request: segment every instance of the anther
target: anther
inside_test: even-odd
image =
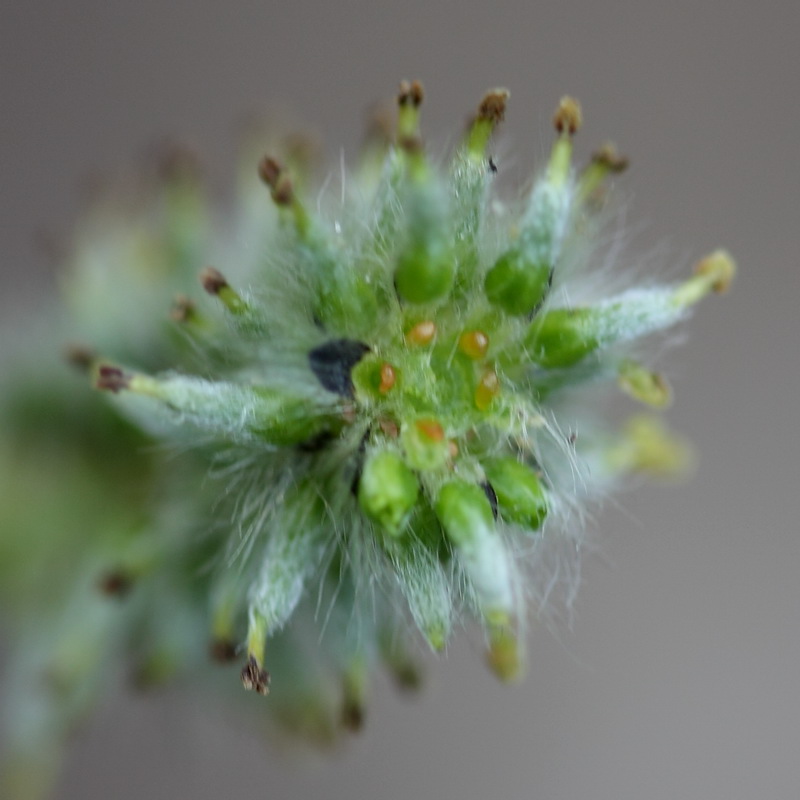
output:
[[[417,324],[408,331],[405,336],[407,344],[420,346],[429,344],[434,338],[436,334],[436,326],[434,322],[430,320],[426,320]]]
[[[469,125],[466,141],[467,150],[473,159],[483,159],[485,155],[487,144],[494,128],[503,120],[509,93],[506,89],[495,89],[490,91],[485,95]]]
[[[398,105],[402,107],[406,107],[410,106],[417,109],[421,104],[424,98],[424,91],[421,82],[416,80],[411,82],[405,80],[400,83],[398,94]]]
[[[383,363],[380,369],[380,379],[379,392],[386,395],[395,384],[396,380],[396,373],[393,367],[388,363]]]
[[[614,144],[609,142],[603,145],[593,153],[591,159],[593,163],[603,168],[610,173],[619,173],[627,169],[629,165],[629,159],[619,154]]]
[[[213,296],[218,296],[222,290],[229,287],[227,280],[219,271],[214,268],[209,266],[202,270],[199,277],[203,289],[209,294]]]
[[[444,440],[445,436],[444,431],[441,425],[438,421],[431,419],[416,420],[415,426],[420,433],[429,440],[433,442],[440,442]]]
[[[123,598],[129,593],[133,585],[133,580],[131,575],[121,569],[114,569],[103,574],[98,581],[98,589],[105,595],[110,597]]]
[[[489,121],[493,124],[497,124],[503,120],[509,95],[509,91],[503,88],[488,91],[484,97],[478,109],[477,119]]]
[[[291,205],[294,199],[294,190],[292,182],[285,167],[276,159],[266,155],[259,163],[258,168],[259,177],[271,190],[272,199],[277,205],[286,207]]]
[[[489,408],[492,402],[500,393],[500,383],[496,372],[492,369],[488,369],[482,375],[475,392],[474,399],[475,405],[479,410],[484,411]]]
[[[480,330],[470,330],[461,334],[458,344],[459,350],[470,358],[476,360],[485,356],[488,350],[489,342],[488,336]]]
[[[565,96],[561,98],[553,119],[554,126],[557,132],[561,135],[565,133],[570,136],[574,135],[580,127],[582,122],[582,113],[580,105],[577,100],[569,96]]]
[[[246,663],[241,672],[241,678],[244,688],[249,691],[253,691],[265,697],[269,692],[270,678],[269,673],[260,666],[255,656],[250,655]]]
[[[248,305],[242,298],[229,284],[223,274],[213,267],[208,266],[202,270],[199,277],[202,286],[207,293],[218,298],[224,304],[228,311],[235,315],[244,315],[249,309]]]
[[[98,375],[96,381],[96,388],[103,390],[110,391],[116,394],[123,390],[130,388],[130,384],[131,376],[127,375],[122,369],[109,365],[101,365],[98,370]]]

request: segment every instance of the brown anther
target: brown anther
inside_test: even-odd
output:
[[[408,331],[405,336],[406,342],[411,345],[427,345],[433,340],[436,334],[436,326],[434,322],[430,320],[426,320],[417,324]]]
[[[130,376],[125,374],[121,368],[108,365],[103,365],[99,367],[96,388],[117,393],[130,387]]]
[[[488,336],[480,330],[470,330],[461,334],[458,343],[459,350],[470,358],[476,360],[485,356],[488,350],[489,344]]]
[[[400,83],[398,95],[398,104],[401,106],[412,106],[417,109],[421,104],[424,97],[424,93],[422,85],[419,81],[410,82],[405,80]]]
[[[477,112],[477,119],[484,120],[497,124],[503,120],[509,93],[507,89],[496,89],[488,92],[482,100]]]
[[[184,323],[190,320],[194,314],[196,309],[195,303],[186,295],[180,294],[175,297],[172,307],[170,310],[170,318],[176,322]]]
[[[259,163],[259,175],[262,181],[270,188],[273,201],[280,206],[288,206],[294,201],[294,189],[292,181],[285,167],[279,161],[266,155]]]
[[[563,96],[560,101],[553,120],[556,131],[560,134],[566,132],[571,136],[575,134],[580,127],[582,122],[582,113],[580,105],[577,100],[568,96]]]
[[[453,440],[448,440],[448,453],[451,459],[455,459],[458,455],[459,449],[457,442]]]
[[[357,415],[355,407],[353,404],[348,403],[342,407],[342,417],[346,423],[351,423],[355,422]]]
[[[380,394],[387,394],[395,384],[396,380],[396,373],[392,365],[388,363],[381,364],[380,373],[380,381],[379,390]]]
[[[619,173],[627,169],[629,162],[628,158],[619,154],[615,146],[611,143],[606,143],[592,154],[592,162],[604,167],[611,173]]]
[[[111,597],[122,598],[129,593],[133,585],[133,581],[130,575],[121,569],[116,569],[105,573],[100,578],[97,585],[100,591],[105,595]]]
[[[241,678],[244,688],[249,691],[253,691],[265,697],[269,692],[270,677],[269,673],[260,666],[255,656],[251,655],[241,672]]]
[[[440,442],[444,440],[445,436],[444,431],[441,425],[438,421],[431,419],[425,419],[423,420],[418,420],[415,424],[419,432],[428,439],[434,442]]]
[[[235,660],[237,655],[237,649],[235,644],[231,641],[227,639],[223,639],[215,638],[209,644],[209,655],[211,659],[218,663],[223,664],[229,663]]]
[[[64,347],[63,355],[66,362],[82,372],[88,372],[94,362],[96,355],[91,349],[85,346],[76,344],[71,344]]]
[[[227,279],[216,269],[210,266],[203,269],[199,276],[200,282],[204,290],[212,296],[216,296],[229,285]]]
[[[269,156],[265,156],[260,161],[258,167],[258,173],[261,180],[270,188],[274,188],[278,180],[284,171],[283,166],[275,159]]]

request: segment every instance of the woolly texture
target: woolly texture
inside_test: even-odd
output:
[[[234,227],[211,243],[203,190],[194,161],[179,151],[165,162],[155,204],[117,209],[103,204],[85,224],[65,278],[68,313],[57,334],[82,343],[70,356],[100,392],[82,391],[54,365],[45,382],[23,374],[18,402],[5,411],[26,419],[2,459],[18,498],[49,475],[65,514],[60,522],[30,508],[23,526],[46,550],[59,525],[78,578],[54,577],[50,601],[19,602],[20,617],[44,620],[21,628],[24,646],[57,687],[44,703],[24,667],[11,683],[16,698],[13,773],[15,798],[34,791],[36,764],[54,754],[61,733],[98,690],[118,657],[132,655],[139,684],[205,673],[207,643],[216,661],[239,661],[244,688],[271,695],[262,707],[307,736],[328,740],[340,726],[357,727],[363,718],[370,666],[380,657],[406,686],[416,682],[413,638],[442,651],[457,623],[473,620],[484,629],[488,664],[503,681],[522,673],[526,623],[561,590],[568,605],[577,587],[584,504],[631,470],[669,471],[681,462],[681,444],[650,422],[618,431],[583,427],[576,442],[575,398],[583,397],[591,413],[605,382],[658,409],[670,401],[665,380],[631,357],[631,343],[680,321],[707,292],[728,287],[734,263],[720,251],[701,261],[694,275],[676,286],[633,287],[583,306],[565,306],[562,298],[583,296],[578,262],[589,270],[612,179],[626,164],[608,145],[580,173],[572,169],[572,140],[582,121],[578,102],[564,97],[555,114],[556,137],[550,158],[520,203],[503,204],[491,194],[496,166],[487,151],[493,129],[505,114],[506,90],[488,92],[447,168],[430,162],[419,134],[420,84],[403,83],[394,136],[370,138],[360,168],[346,180],[343,206],[312,213],[308,163],[298,146],[258,163],[259,188],[244,178]],[[8,570],[37,571],[43,557],[8,539]],[[42,470],[41,457],[57,445],[60,453]],[[232,674],[218,669],[215,681],[233,685]]]

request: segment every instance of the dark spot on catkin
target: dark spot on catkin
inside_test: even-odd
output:
[[[493,516],[496,521],[498,514],[498,500],[495,491],[489,482],[485,481],[480,484],[491,506]]]
[[[354,392],[354,388],[351,376],[352,369],[370,349],[368,345],[356,340],[346,339],[337,339],[325,343],[313,349],[309,354],[309,365],[322,386],[329,391],[352,399]]]

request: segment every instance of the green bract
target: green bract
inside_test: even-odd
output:
[[[489,91],[446,169],[428,159],[419,131],[420,85],[402,84],[395,136],[371,140],[361,166],[345,181],[343,206],[309,201],[310,167],[296,143],[264,158],[249,146],[237,208],[224,232],[214,236],[195,162],[179,151],[164,162],[151,205],[104,200],[83,224],[65,274],[65,314],[48,315],[47,350],[70,341],[72,369],[37,355],[6,371],[1,491],[3,604],[18,613],[20,644],[10,680],[10,778],[14,797],[32,796],[64,733],[124,658],[133,662],[136,681],[145,685],[180,676],[232,687],[237,676],[215,662],[237,662],[245,688],[271,697],[250,704],[307,737],[328,741],[341,728],[361,724],[372,663],[381,659],[405,686],[417,682],[415,639],[441,651],[456,624],[472,620],[485,631],[488,663],[501,679],[517,678],[523,667],[522,631],[562,580],[576,588],[581,506],[632,469],[669,470],[680,465],[684,450],[653,423],[637,423],[619,432],[586,424],[575,402],[582,394],[594,417],[604,384],[657,408],[669,404],[669,386],[642,362],[639,339],[677,323],[708,291],[725,289],[733,274],[733,261],[720,251],[701,262],[682,284],[590,293],[597,256],[593,239],[606,216],[612,177],[625,163],[607,146],[580,172],[572,168],[572,141],[582,119],[577,102],[564,97],[556,111],[553,153],[520,202],[502,202],[491,193],[496,166],[487,149],[509,93]],[[48,586],[31,589],[45,568]]]

